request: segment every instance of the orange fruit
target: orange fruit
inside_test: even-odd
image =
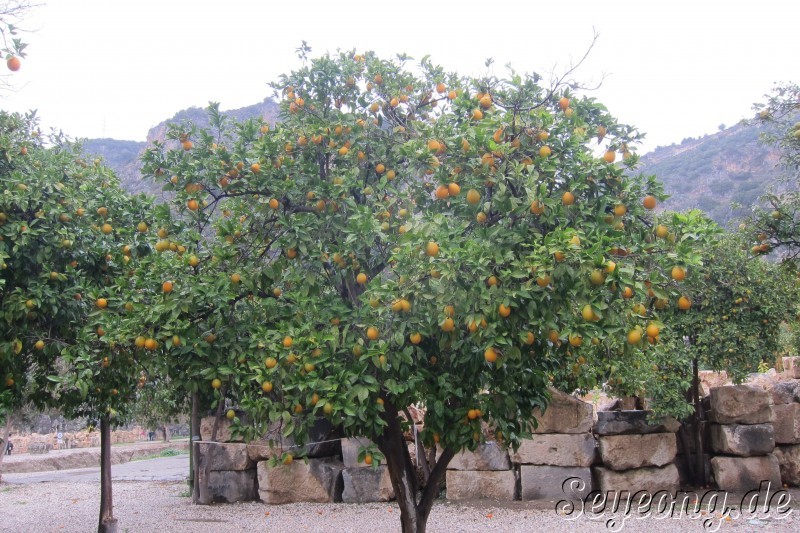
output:
[[[441,326],[441,329],[445,332],[451,332],[454,330],[455,326],[453,319],[448,317],[443,322]]]
[[[150,351],[154,351],[158,346],[158,344],[156,340],[152,338],[147,338],[144,343],[144,348]]]
[[[187,203],[187,208],[192,211],[196,211],[199,209],[199,205],[196,199],[190,199]]]
[[[447,198],[450,196],[449,187],[445,185],[441,184],[443,185],[440,185],[436,188],[435,193],[436,198],[442,200]]]
[[[627,212],[627,207],[623,204],[618,204],[614,206],[614,213],[617,217],[621,217],[625,215]]]
[[[447,187],[449,194],[449,196],[458,196],[460,193],[461,187],[457,184],[459,183],[451,182]]]
[[[632,298],[634,294],[634,292],[632,288],[628,286],[627,286],[623,288],[622,293],[623,298],[628,299]]]
[[[431,256],[429,257],[434,257],[438,256],[439,252],[439,246],[436,242],[432,241],[429,241],[426,245],[425,251],[426,255]]]
[[[238,284],[241,280],[241,275],[237,273],[235,273],[230,276],[231,283]]]
[[[362,272],[357,275],[356,279],[357,283],[362,284],[362,285],[367,283],[368,278],[366,274]]]
[[[378,163],[375,167],[375,172],[380,175],[381,174],[383,174],[385,170],[385,165],[381,163]]]
[[[536,215],[540,215],[544,213],[544,204],[539,200],[534,200],[530,205],[530,209],[531,213]]]
[[[686,272],[684,268],[678,265],[677,265],[672,268],[671,275],[672,279],[679,282],[684,280],[686,276]]]
[[[104,223],[101,227],[101,229],[102,233],[107,235],[113,232],[113,228],[110,224],[106,223]]]
[[[262,384],[262,391],[266,393],[272,392],[273,388],[273,384],[269,381],[264,381]]]
[[[546,145],[543,145],[539,150],[539,154],[540,156],[545,158],[551,155],[552,151],[550,147]]]
[[[173,283],[170,281],[166,281],[162,283],[162,292],[167,293],[171,293],[173,289]]]
[[[481,199],[480,193],[475,189],[470,189],[466,195],[467,202],[472,205],[475,205],[479,203]]]
[[[573,193],[569,191],[567,191],[563,193],[562,198],[562,204],[566,206],[573,205],[575,200],[575,197]]]
[[[410,342],[415,345],[419,344],[421,342],[422,338],[421,334],[417,332],[413,333],[409,336],[409,338]]]
[[[103,309],[107,308],[108,304],[108,303],[107,299],[103,298],[98,298],[96,301],[96,305],[99,309]]]
[[[500,304],[498,308],[498,313],[501,317],[505,318],[511,315],[511,308],[502,304]]]
[[[616,152],[610,150],[605,152],[602,159],[608,163],[612,163],[615,161],[616,157]]]
[[[291,336],[285,336],[282,342],[282,345],[286,348],[290,348],[293,344],[293,340]]]
[[[7,59],[7,67],[10,71],[15,72],[19,70],[21,66],[21,61],[18,57],[14,56],[12,56]]]
[[[648,337],[652,337],[654,338],[658,336],[660,332],[660,329],[658,325],[652,322],[651,322],[647,325],[646,332],[646,333]]]
[[[632,345],[638,344],[642,340],[642,335],[641,331],[637,329],[632,329],[634,330],[629,331],[627,335],[627,342]]]
[[[258,174],[260,172],[260,168],[261,168],[259,163],[253,163],[250,168],[251,170],[254,174]]]
[[[652,210],[656,208],[657,203],[657,199],[652,195],[648,195],[644,197],[643,201],[643,205],[645,209]]]
[[[446,89],[446,87],[444,83],[440,82],[436,85],[436,89],[437,93],[441,94],[445,93]]]
[[[192,149],[193,148],[193,144],[192,141],[188,140],[186,140],[182,142],[182,148],[186,151],[188,151]]]
[[[427,146],[430,151],[435,152],[439,151],[441,148],[441,144],[436,140],[432,139],[427,142]]]
[[[492,106],[492,98],[488,94],[484,94],[479,100],[479,103],[482,108],[486,109]]]
[[[379,337],[379,331],[374,327],[369,327],[367,330],[367,338],[371,340],[377,340]]]
[[[678,300],[678,305],[679,309],[684,311],[688,310],[691,306],[692,304],[691,300],[687,297],[685,296],[681,296]]]
[[[566,97],[561,97],[558,103],[559,107],[563,110],[565,110],[569,107],[570,101],[570,99]]]
[[[487,347],[484,353],[484,357],[487,362],[492,363],[496,362],[498,355],[496,351],[493,347]]]

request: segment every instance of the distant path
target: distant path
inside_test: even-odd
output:
[[[4,480],[6,475],[17,473],[54,471],[55,470],[69,470],[99,466],[100,456],[100,447],[92,448],[79,448],[63,450],[52,450],[48,453],[42,454],[14,454],[5,457],[0,467]],[[167,443],[160,441],[146,441],[113,445],[111,451],[112,464],[116,465],[143,458],[157,455],[163,451],[169,449],[188,451],[189,441],[188,440],[177,440]]]
[[[137,460],[112,466],[112,480],[117,481],[183,481],[188,477],[189,459],[188,453],[183,455],[145,460]],[[97,467],[83,468],[43,472],[3,474],[3,482],[10,484],[25,484],[47,482],[89,483],[99,483],[99,466]]]

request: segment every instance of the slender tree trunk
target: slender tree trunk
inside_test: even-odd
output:
[[[427,521],[434,501],[439,492],[439,486],[448,464],[454,455],[453,450],[445,449],[431,472],[426,486],[420,495],[416,476],[407,446],[405,442],[397,410],[389,401],[385,401],[384,419],[387,423],[382,435],[376,439],[376,443],[386,459],[390,476],[401,514],[401,528],[403,533],[422,533],[426,531]]]
[[[195,483],[197,496],[193,503],[207,505],[211,503],[211,496],[208,489],[208,485],[210,474],[210,461],[204,461],[201,469],[199,457],[195,457],[196,463],[196,471]],[[227,389],[227,385],[223,385],[220,391],[220,398],[218,403],[210,441],[216,442],[219,425],[224,413],[225,403],[225,397]]]
[[[705,420],[700,393],[698,360],[694,357],[693,362],[693,369],[692,392],[694,407],[693,423],[695,458],[695,468],[696,486],[702,486],[707,484],[705,465],[705,454],[703,438],[702,439]]]
[[[0,448],[0,483],[2,480],[2,464],[5,456],[9,441],[10,436],[11,424],[11,415],[10,411],[7,417],[5,426],[3,434],[3,444]]]
[[[109,418],[104,416],[100,421],[101,443],[100,473],[101,477],[101,488],[100,509],[98,533],[117,533],[117,521],[113,516],[112,480],[111,475],[111,430]]]
[[[170,441],[170,436],[168,426],[166,423],[163,427],[164,437],[164,441],[165,443],[169,443]]]
[[[193,391],[191,397],[190,432],[190,468],[188,484],[192,487],[193,497],[193,501],[196,501],[195,472],[195,456],[194,443],[200,439],[200,427],[199,404],[199,394],[197,391]]]

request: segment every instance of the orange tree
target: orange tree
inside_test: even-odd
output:
[[[19,20],[31,6],[28,1],[13,0],[0,3],[0,52],[6,61],[6,66],[10,72],[17,72],[21,66],[21,58],[25,57],[24,51],[27,45],[17,36],[19,31],[16,24]]]
[[[400,508],[403,531],[422,531],[448,463],[456,452],[484,440],[480,424],[489,422],[500,440],[515,446],[533,425],[532,408],[546,405],[548,383],[600,343],[613,342],[645,327],[657,298],[668,300],[678,293],[670,269],[695,259],[671,239],[654,239],[650,211],[664,195],[653,177],[630,178],[625,170],[638,160],[631,150],[639,135],[633,128],[618,123],[601,104],[556,81],[547,89],[536,75],[471,79],[447,72],[425,59],[414,69],[405,66],[409,59],[384,60],[372,54],[342,53],[313,60],[273,85],[282,99],[283,120],[273,128],[255,121],[201,130],[183,124],[170,130],[171,144],[156,146],[145,155],[144,170],[176,190],[175,203],[182,213],[215,227],[205,261],[217,260],[217,271],[241,272],[236,302],[251,307],[261,321],[228,318],[239,325],[229,347],[244,354],[205,373],[226,376],[231,395],[255,422],[238,430],[255,437],[274,423],[301,444],[315,417],[324,416],[348,434],[370,436],[376,446],[361,451],[387,463]],[[421,493],[403,437],[411,421],[407,406],[425,405],[423,444],[443,448]],[[625,342],[617,358],[633,357],[642,344]],[[622,296],[625,287],[633,289],[632,299]]]
[[[784,171],[783,177],[760,199],[760,203],[753,208],[753,213],[747,225],[755,240],[751,249],[752,254],[762,254],[778,248],[784,258],[796,260],[800,249],[800,232],[797,225],[800,220],[800,197],[798,193],[798,181],[800,177],[800,86],[792,82],[776,86],[765,102],[757,104],[753,107],[758,113],[753,122],[763,127],[762,140],[765,144],[773,146],[780,151],[780,164]]]
[[[126,311],[117,294],[125,286],[138,224],[152,217],[148,199],[125,196],[112,172],[97,161],[84,161],[77,146],[53,135],[44,142],[32,115],[0,114],[0,173],[3,182],[0,200],[0,315],[4,324],[0,334],[0,373],[3,377],[4,400],[10,408],[27,401],[40,406],[57,406],[68,416],[85,416],[100,422],[103,451],[103,509],[110,519],[110,425],[124,418],[144,360],[120,351],[107,337],[117,314]]]

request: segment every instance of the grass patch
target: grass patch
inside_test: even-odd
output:
[[[188,454],[188,450],[180,450],[172,448],[167,448],[156,453],[151,454],[135,458],[136,461],[143,460],[147,460],[166,457],[171,457]]]

